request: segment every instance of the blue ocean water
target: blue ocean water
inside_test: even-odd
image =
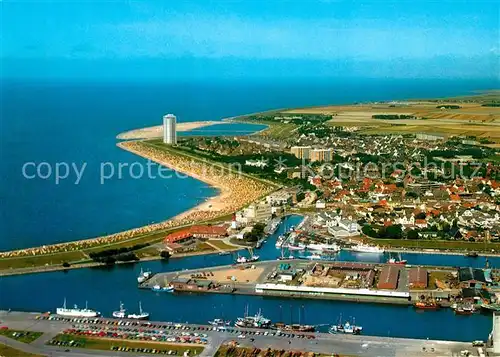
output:
[[[340,314],[346,319],[354,318],[364,329],[364,334],[382,336],[469,341],[486,338],[491,330],[491,313],[466,316],[455,315],[451,309],[443,309],[435,311],[417,311],[413,307],[310,299],[268,297],[216,294],[181,294],[155,293],[149,290],[141,290],[137,288],[136,278],[142,268],[155,272],[180,270],[231,264],[237,256],[210,255],[148,262],[104,268],[80,269],[70,271],[5,277],[0,277],[0,292],[12,292],[0,295],[0,308],[25,311],[53,311],[62,304],[64,296],[70,304],[84,305],[87,299],[89,306],[99,311],[105,316],[111,316],[112,312],[118,309],[121,300],[130,311],[136,311],[140,300],[144,309],[150,313],[152,320],[181,322],[204,323],[211,319],[221,317],[234,321],[237,317],[242,316],[247,304],[251,314],[261,308],[264,315],[274,321],[299,322],[299,310],[302,323],[321,325],[324,331],[330,325],[337,322]],[[480,266],[485,260],[453,256],[404,254],[411,264],[419,263],[424,264],[439,263],[439,258],[445,259],[441,265]],[[277,258],[281,251],[275,248],[276,238],[292,225],[297,225],[303,218],[299,216],[290,216],[256,253],[264,260]],[[336,258],[341,260],[383,261],[389,256],[367,255],[362,256],[343,251]],[[500,258],[491,258],[492,264],[498,266]]]
[[[490,80],[398,80],[364,79],[264,80],[252,81],[222,80],[160,82],[125,82],[17,81],[2,81],[0,131],[0,250],[4,250],[78,239],[100,235],[163,220],[189,208],[216,193],[213,189],[193,179],[134,179],[129,166],[135,162],[145,163],[144,160],[117,148],[115,135],[129,129],[160,124],[163,113],[174,112],[181,121],[212,120],[269,109],[377,100],[448,96],[469,93],[474,90],[493,88],[498,84]],[[52,177],[45,179],[24,179],[22,172],[23,165],[28,162],[49,164],[54,171],[56,163],[66,162],[80,169],[82,164],[88,164],[78,185],[73,170],[68,178],[56,185]],[[101,165],[113,166],[116,173],[113,178],[100,184]],[[122,175],[118,175],[119,164],[123,166]]]

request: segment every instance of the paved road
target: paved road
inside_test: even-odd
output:
[[[296,350],[325,353],[338,353],[353,356],[377,356],[390,357],[402,356],[406,357],[417,356],[439,357],[444,356],[459,356],[459,352],[466,349],[477,354],[477,350],[472,348],[470,343],[426,340],[403,339],[366,336],[334,335],[318,333],[314,334],[314,339],[268,336],[262,335],[264,331],[260,329],[261,335],[247,334],[244,338],[237,337],[243,331],[253,331],[251,330],[239,330],[233,333],[226,331],[201,331],[208,335],[208,343],[201,356],[213,356],[222,342],[236,341],[245,346],[252,346],[264,349],[268,347],[277,349]],[[0,312],[0,325],[5,325],[13,329],[40,331],[45,333],[39,339],[28,345],[0,336],[0,342],[5,343],[15,348],[29,352],[59,357],[114,356],[152,356],[154,355],[106,351],[94,351],[71,348],[69,352],[65,352],[65,348],[53,346],[48,346],[44,344],[57,334],[67,328],[71,327],[72,323],[59,321],[36,319],[37,314],[14,312]],[[422,352],[424,347],[427,352]]]

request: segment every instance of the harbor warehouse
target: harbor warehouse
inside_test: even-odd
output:
[[[382,269],[380,274],[379,279],[377,286],[380,289],[389,289],[394,290],[398,287],[397,286],[400,270],[400,268],[396,266],[391,265],[387,265],[389,266],[386,266]]]
[[[422,289],[427,288],[428,284],[428,272],[426,269],[419,267],[414,267],[409,270],[409,284],[410,288],[417,288]]]

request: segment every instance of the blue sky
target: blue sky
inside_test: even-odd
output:
[[[491,77],[497,75],[499,50],[499,4],[494,1],[343,1],[232,0],[102,1],[35,1],[4,0],[0,3],[2,15],[2,58],[5,75],[16,75],[15,71],[31,73],[42,70],[69,69],[64,73],[71,73],[71,67],[79,68],[90,60],[93,64],[84,68],[96,74],[104,72],[113,63],[134,63],[141,67],[150,60],[157,64],[162,61],[177,67],[170,72],[190,72],[190,65],[183,65],[181,59],[206,60],[207,70],[215,70],[218,62],[237,66],[245,73],[245,65],[253,66],[260,62],[266,70],[277,67],[278,71],[305,63],[312,69],[314,63],[331,64],[330,73],[335,74],[347,68],[362,72],[363,63],[372,71],[382,68],[388,73],[395,68],[398,76],[423,76],[426,68],[435,76],[478,76]]]

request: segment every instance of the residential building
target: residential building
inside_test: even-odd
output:
[[[291,154],[297,157],[297,158],[306,159],[310,159],[310,155],[311,147],[309,146],[295,146],[291,147]]]
[[[163,142],[166,144],[172,145],[176,145],[177,143],[176,126],[176,116],[172,114],[168,114],[163,117]]]
[[[332,159],[332,150],[330,149],[312,149],[310,153],[310,160],[313,162],[330,162]]]

